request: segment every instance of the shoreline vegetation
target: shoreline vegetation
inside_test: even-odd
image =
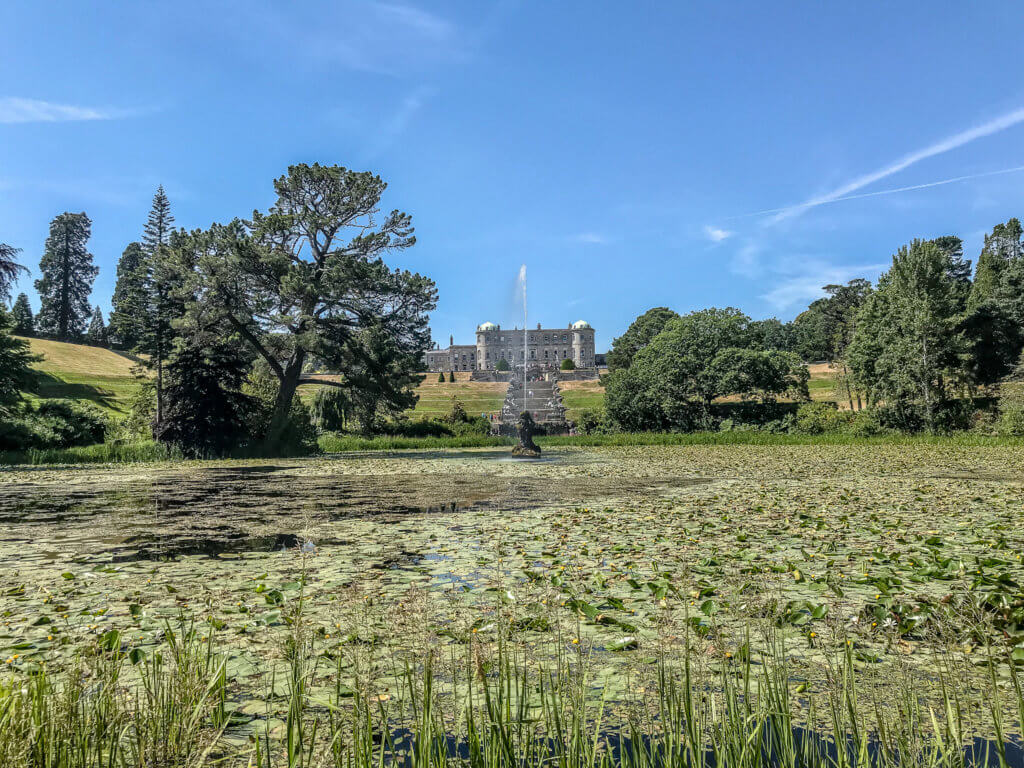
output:
[[[859,436],[837,433],[815,434],[784,434],[755,431],[733,431],[727,432],[653,433],[649,432],[562,436],[540,436],[535,439],[542,448],[572,448],[650,446],[711,446],[734,445],[769,446],[829,445],[927,445],[965,447],[1024,447],[1024,437],[982,435],[966,433],[947,435],[913,434],[890,434],[871,436]],[[149,441],[137,443],[106,443],[62,449],[39,449],[17,452],[0,452],[0,466],[32,465],[117,464],[197,460],[158,442]],[[367,451],[402,451],[501,448],[515,446],[516,438],[473,435],[446,437],[410,437],[379,435],[368,437],[353,435],[326,434],[319,437],[319,455]],[[210,457],[210,460],[258,460],[262,458],[302,458],[276,455],[240,454],[227,457]]]

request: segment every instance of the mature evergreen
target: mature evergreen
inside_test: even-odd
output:
[[[34,334],[34,318],[28,298],[25,293],[20,293],[15,301],[11,311],[11,318],[13,322],[13,333],[22,336],[28,336]]]
[[[186,455],[199,457],[221,455],[242,444],[248,439],[247,422],[256,402],[242,391],[242,385],[250,367],[250,360],[239,353],[240,345],[236,338],[224,338],[216,331],[203,330],[191,333],[180,339],[165,365],[164,414],[153,424],[153,435],[159,440],[177,447]]]
[[[915,240],[895,253],[891,269],[880,278],[877,292],[869,297],[860,313],[850,349],[849,360],[857,380],[868,393],[870,402],[883,402],[898,413],[899,419],[909,427],[918,417],[929,430],[938,428],[940,410],[954,393],[963,392],[970,381],[970,341],[960,326],[967,297],[954,269],[949,254],[932,241]]]
[[[612,346],[607,355],[607,361],[609,370],[613,371],[620,368],[629,368],[636,354],[648,344],[657,334],[661,332],[669,321],[680,317],[677,313],[665,307],[656,307],[649,310],[635,320],[629,327],[623,335],[613,340]]]
[[[285,435],[293,400],[308,362],[317,358],[367,389],[366,398],[380,397],[385,409],[405,403],[423,354],[430,344],[427,314],[437,303],[433,282],[415,273],[388,269],[380,257],[387,251],[407,248],[416,243],[409,215],[395,211],[380,218],[379,201],[387,185],[378,177],[337,166],[299,165],[274,182],[278,203],[265,214],[254,212],[252,222],[216,225],[204,235],[207,244],[197,256],[190,313],[207,307],[218,311],[225,326],[239,336],[265,362],[279,383],[267,443],[277,445]],[[375,347],[365,341],[370,337],[381,343]]]
[[[969,301],[971,307],[976,307],[990,300],[995,300],[1001,291],[1005,272],[1012,262],[1020,262],[1024,256],[1024,243],[1022,243],[1022,225],[1018,219],[1012,218],[1006,223],[996,225],[991,233],[985,236],[984,245],[979,258]]]
[[[108,342],[108,333],[100,307],[96,306],[92,315],[86,334],[87,343],[97,346],[106,346]]]
[[[51,335],[64,340],[74,340],[80,338],[92,310],[88,300],[98,269],[93,263],[93,257],[86,246],[91,233],[91,221],[85,213],[63,213],[52,221],[40,265],[42,277],[34,283],[41,300],[41,307],[36,319],[36,331],[41,334]]]
[[[146,337],[150,321],[150,303],[148,289],[148,261],[142,245],[137,242],[131,242],[123,252],[117,265],[117,277],[112,300],[112,309],[109,319],[109,328],[110,334],[118,345],[128,349],[136,349]]]
[[[150,365],[156,370],[156,419],[158,424],[163,418],[163,368],[174,342],[175,335],[172,323],[181,313],[180,303],[173,298],[176,280],[176,270],[171,252],[171,244],[174,220],[166,194],[161,184],[155,194],[144,231],[142,244],[146,260],[146,286],[147,310],[145,332],[136,348],[149,355]]]
[[[10,297],[10,291],[20,271],[26,271],[28,270],[17,262],[16,255],[22,250],[0,242],[0,302],[6,302]]]
[[[28,343],[11,335],[13,323],[7,311],[0,306],[0,417],[8,415],[21,403],[23,390],[31,388],[34,382],[34,376],[30,365],[39,358],[31,354]]]

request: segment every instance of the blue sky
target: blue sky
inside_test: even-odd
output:
[[[1021,8],[1016,2],[665,2],[375,2],[27,2],[7,0],[0,6],[0,241],[23,248],[22,260],[35,271],[51,217],[65,210],[88,212],[93,221],[92,251],[100,268],[92,299],[107,311],[119,253],[140,234],[156,185],[164,183],[179,225],[195,229],[272,204],[271,180],[293,163],[317,161],[376,171],[390,183],[384,206],[411,212],[420,243],[389,261],[435,278],[441,301],[431,320],[435,338],[469,341],[478,322],[515,323],[514,283],[520,264],[527,263],[532,321],[558,326],[583,317],[597,327],[599,350],[648,307],[665,304],[681,312],[713,305],[738,305],[754,317],[792,318],[830,282],[878,275],[897,246],[914,238],[958,233],[975,259],[986,229],[1024,211],[1024,65],[1016,38]]]

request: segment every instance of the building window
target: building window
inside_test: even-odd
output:
[[[547,349],[545,349],[544,354],[545,359],[547,359],[549,355]]]

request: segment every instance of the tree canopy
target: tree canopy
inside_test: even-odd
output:
[[[52,221],[40,265],[42,277],[34,283],[41,300],[41,307],[36,319],[36,332],[55,336],[65,341],[80,338],[92,313],[89,297],[98,269],[93,263],[93,255],[86,249],[91,233],[91,221],[85,213],[62,213]]]
[[[377,398],[377,404],[396,408],[409,402],[412,376],[430,342],[427,314],[437,303],[433,281],[409,271],[388,269],[381,254],[410,248],[415,242],[410,216],[396,210],[380,218],[379,204],[386,185],[378,176],[338,166],[295,165],[273,183],[278,201],[265,214],[255,210],[250,222],[236,221],[191,234],[175,250],[190,263],[187,312],[211,311],[266,363],[279,385],[267,440],[278,441],[286,427],[291,404],[308,362],[314,358],[340,371]]]
[[[667,322],[680,316],[677,313],[665,307],[656,307],[649,310],[634,320],[624,334],[613,341],[612,346],[607,355],[607,362],[610,372],[620,368],[628,368],[639,351],[649,344],[652,339],[663,330]]]

